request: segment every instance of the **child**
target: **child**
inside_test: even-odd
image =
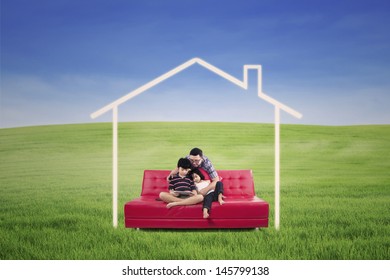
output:
[[[210,190],[205,196],[203,202],[203,218],[208,218],[210,214],[212,202],[217,201],[222,205],[224,204],[223,195],[223,185],[221,181],[218,181],[215,186],[215,190]],[[191,174],[196,186],[198,190],[198,192],[202,189],[206,187],[210,184],[210,180],[203,180],[205,179],[203,174],[197,169],[191,171]]]
[[[191,179],[187,176],[189,171],[191,170],[191,163],[189,159],[185,158],[180,158],[177,165],[178,169],[177,173],[170,177],[169,186],[169,192],[161,192],[159,196],[161,200],[167,203],[167,208],[182,205],[191,205],[199,203],[203,201],[203,196],[197,193],[196,187]]]

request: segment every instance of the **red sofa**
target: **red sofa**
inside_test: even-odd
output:
[[[224,185],[225,204],[221,205],[217,202],[213,202],[209,219],[204,219],[202,213],[202,203],[196,205],[184,206],[179,206],[168,209],[163,201],[158,200],[160,191],[168,191],[168,185],[166,178],[170,171],[166,170],[145,170],[144,173],[141,196],[129,202],[124,205],[125,226],[129,228],[251,228],[268,227],[269,208],[269,204],[255,195],[253,178],[251,170],[219,170],[218,173],[221,178]]]

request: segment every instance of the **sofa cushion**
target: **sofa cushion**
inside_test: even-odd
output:
[[[255,196],[254,185],[253,178],[251,170],[218,170],[218,175],[223,178],[222,181],[224,185],[224,195],[228,197],[236,197],[247,198]],[[144,175],[141,196],[145,196],[158,197],[160,192],[168,191],[168,183],[166,179],[170,172],[171,171],[165,170],[145,170]]]

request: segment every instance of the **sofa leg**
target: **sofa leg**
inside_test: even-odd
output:
[[[254,229],[257,231],[259,231],[259,228],[257,227]]]
[[[140,229],[141,228],[136,228],[136,231],[139,231]]]

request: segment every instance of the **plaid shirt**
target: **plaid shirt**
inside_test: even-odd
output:
[[[219,176],[218,175],[210,160],[205,156],[202,156],[202,162],[200,166],[198,167],[203,168],[209,175],[211,180],[215,178]],[[188,154],[187,158],[190,159],[190,157]]]

